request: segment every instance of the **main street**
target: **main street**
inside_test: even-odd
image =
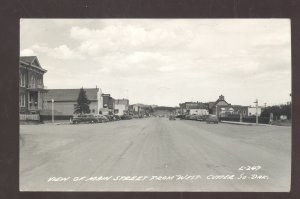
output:
[[[171,121],[166,118],[144,118],[106,123],[71,125],[67,124],[57,125],[50,124],[32,125],[20,125],[20,190],[27,191],[261,191],[265,192],[272,191],[289,191],[291,166],[291,128],[275,126],[244,126],[228,124],[207,124],[203,122],[182,120]],[[258,166],[249,171],[247,166]],[[62,179],[57,177],[63,177],[66,181],[54,181]],[[248,177],[245,179],[239,179],[241,175]],[[186,176],[187,179],[177,179]],[[110,179],[103,181],[105,177]]]

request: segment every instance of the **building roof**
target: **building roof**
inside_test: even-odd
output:
[[[29,65],[31,66],[39,69],[45,72],[46,72],[46,70],[42,68],[38,60],[37,56],[20,56],[20,62],[27,64],[25,65]]]
[[[198,103],[194,104],[187,104],[186,107],[188,109],[204,109],[208,108],[207,104],[203,103]]]
[[[207,102],[207,103],[209,107],[209,109],[213,108],[214,107],[216,102]]]
[[[20,61],[26,62],[26,63],[30,64],[38,57],[34,56],[21,56],[20,59]]]
[[[55,102],[56,101],[72,102],[77,101],[80,89],[48,89],[48,91],[46,95],[45,96],[45,100],[47,101],[51,101],[53,98]],[[100,88],[84,88],[84,89],[86,92],[87,98],[91,101],[96,101],[97,99],[97,93],[99,89]]]

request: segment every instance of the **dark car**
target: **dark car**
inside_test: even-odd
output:
[[[192,119],[191,118],[191,115],[185,115],[185,119],[188,120]]]
[[[196,120],[199,121],[205,121],[206,119],[205,115],[198,115]]]
[[[97,123],[98,121],[98,119],[93,115],[84,114],[82,115],[77,115],[73,116],[72,121],[73,124],[84,123]]]
[[[121,118],[123,120],[128,120],[132,119],[132,116],[128,115],[122,115]]]
[[[197,120],[198,116],[196,115],[191,115],[190,118],[190,120]]]
[[[218,117],[215,115],[208,115],[208,117],[206,119],[206,123],[209,123],[207,124],[212,123],[218,124],[219,122]]]
[[[176,117],[174,115],[170,115],[169,118],[169,120],[176,120]]]
[[[110,121],[114,121],[113,116],[111,115],[105,115],[106,118]]]
[[[114,115],[114,120],[116,121],[121,120],[120,116],[116,115]]]
[[[109,121],[110,120],[105,117],[106,116],[100,115],[95,115],[95,116],[98,120],[99,123],[104,123]]]

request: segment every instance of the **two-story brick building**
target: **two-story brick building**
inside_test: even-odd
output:
[[[45,107],[44,97],[47,91],[44,86],[43,76],[48,70],[43,69],[40,64],[36,56],[21,56],[19,64],[19,111],[22,115],[21,120],[25,118],[24,115],[35,114],[39,114]]]

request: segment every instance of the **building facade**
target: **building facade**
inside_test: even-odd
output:
[[[19,64],[19,110],[20,114],[39,114],[45,107],[45,96],[47,92],[44,86],[44,81],[43,77],[47,70],[43,69],[40,64],[36,56],[21,56]]]
[[[114,113],[114,98],[112,98],[110,94],[106,94],[102,93],[100,97],[101,105],[99,106],[101,106],[98,113],[104,115],[113,115]]]
[[[121,115],[128,114],[129,110],[128,112],[129,108],[129,100],[127,99],[122,98],[124,99],[115,99],[114,102],[114,114],[119,115]]]
[[[41,115],[51,115],[52,113],[52,100],[54,101],[53,105],[54,111],[54,115],[57,116],[72,116],[74,112],[74,107],[76,103],[77,105],[77,100],[80,90],[81,89],[48,89],[48,91],[45,97],[46,104],[46,108],[42,111]],[[84,88],[87,97],[90,102],[89,106],[91,113],[96,114],[98,110],[99,92],[100,88],[86,88],[85,90]]]
[[[262,111],[262,107],[258,107],[257,110],[257,114],[256,111],[256,107],[248,107],[248,116],[256,116],[256,115],[260,116]]]
[[[179,104],[180,108],[179,113],[183,115],[197,115],[204,114],[202,115],[208,114],[208,105],[206,103],[196,102],[184,102]]]
[[[202,115],[203,116],[204,115],[208,115],[209,113],[207,109],[190,109],[189,111],[189,115]]]

